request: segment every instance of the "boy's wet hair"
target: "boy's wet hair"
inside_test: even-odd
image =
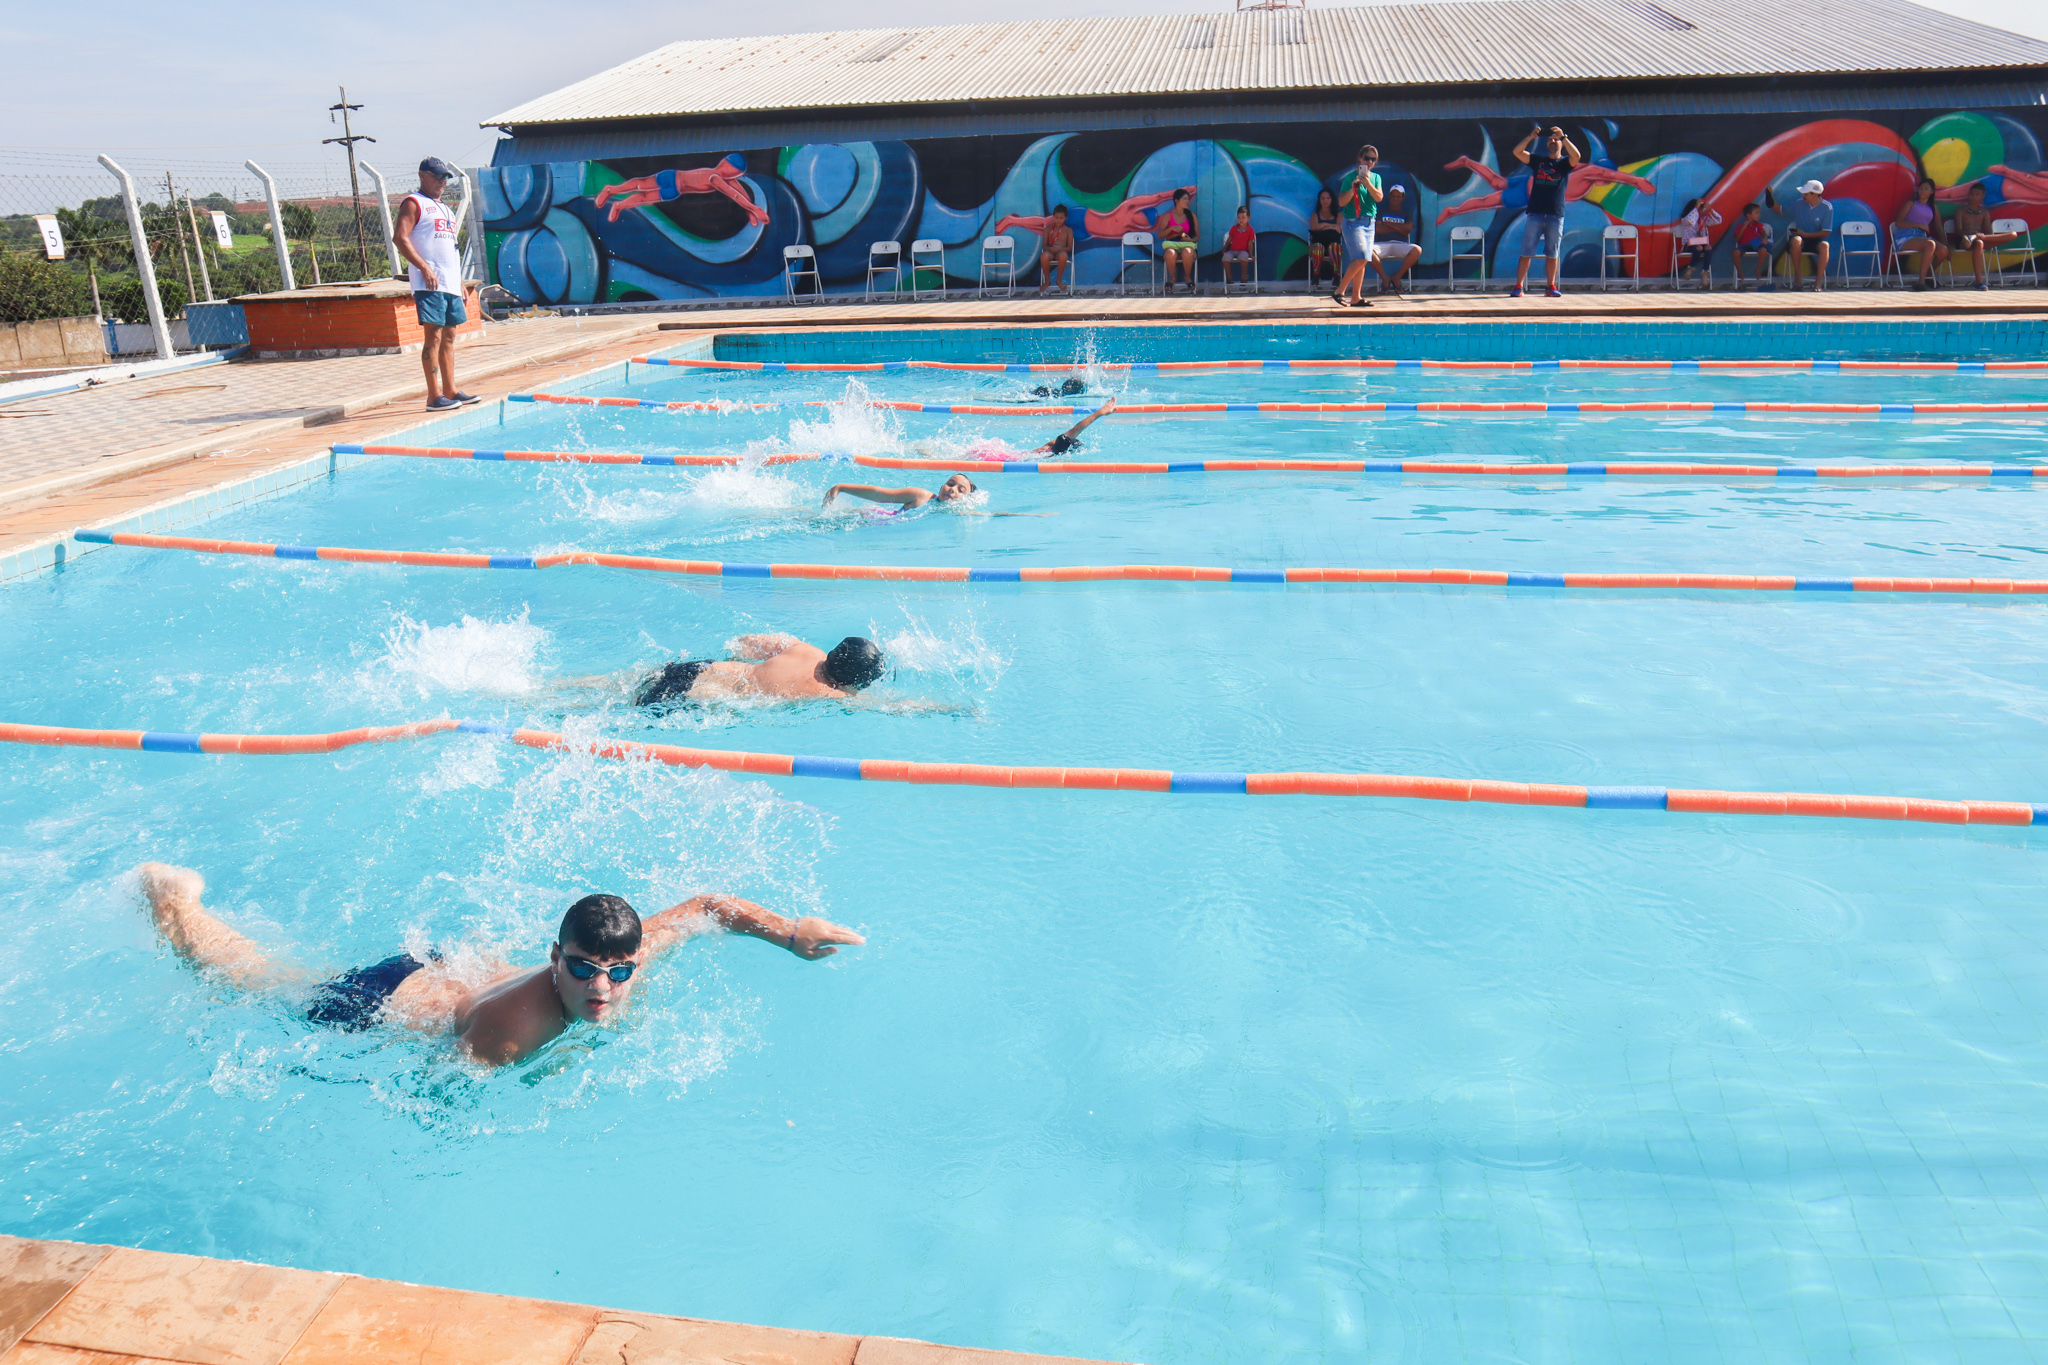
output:
[[[627,957],[637,952],[642,942],[642,923],[635,909],[621,897],[605,894],[592,894],[574,903],[565,914],[558,932],[558,942],[565,945],[572,943],[595,958]]]

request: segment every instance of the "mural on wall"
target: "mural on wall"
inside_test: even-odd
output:
[[[896,240],[907,258],[913,239],[940,241],[949,286],[978,281],[983,237],[1013,235],[1020,281],[1034,281],[1040,231],[1053,208],[1065,204],[1078,241],[1073,276],[1082,287],[1117,283],[1124,232],[1149,231],[1177,188],[1193,189],[1203,279],[1218,279],[1223,238],[1241,204],[1250,208],[1262,280],[1305,279],[1309,217],[1320,189],[1342,190],[1361,142],[1378,145],[1383,183],[1403,186],[1424,273],[1443,275],[1453,227],[1479,226],[1493,275],[1514,271],[1529,174],[1508,152],[1532,123],[1441,121],[1378,124],[1314,123],[803,145],[674,156],[495,166],[480,172],[491,277],[531,304],[578,303],[782,294],[785,246],[810,245],[827,292],[864,291],[871,243]],[[1945,216],[1981,181],[1998,216],[2025,219],[2031,249],[2048,250],[2048,180],[2033,110],[1921,112],[1874,119],[1736,115],[1564,120],[1585,159],[1568,182],[1563,273],[1597,277],[1603,229],[1618,223],[1638,226],[1645,275],[1668,271],[1674,224],[1694,197],[1706,200],[1725,222],[1715,233],[1717,252],[1747,202],[1796,203],[1798,183],[1819,178],[1841,224],[1868,220],[1884,236],[1922,175],[1934,179]],[[1786,222],[1766,211],[1782,245]]]

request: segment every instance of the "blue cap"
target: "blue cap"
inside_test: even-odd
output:
[[[459,175],[455,168],[441,158],[430,156],[421,161],[418,169],[423,174],[428,174],[447,179],[458,179]]]

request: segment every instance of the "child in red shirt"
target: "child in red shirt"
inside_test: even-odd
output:
[[[1231,266],[1237,266],[1239,283],[1249,282],[1252,265],[1252,254],[1256,248],[1256,236],[1250,224],[1249,207],[1242,206],[1238,209],[1236,222],[1228,231],[1223,255],[1225,284],[1229,284]]]

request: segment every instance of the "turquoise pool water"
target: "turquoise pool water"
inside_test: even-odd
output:
[[[706,1316],[1146,1361],[2029,1360],[2048,1336],[2043,868],[2038,831],[1334,800],[986,791],[730,777],[531,751],[468,735],[291,760],[7,748],[0,752],[0,861],[17,930],[0,949],[0,1231],[107,1241]],[[2044,606],[2021,600],[1367,588],[857,585],[337,566],[111,549],[0,594],[9,719],[89,727],[300,732],[442,715],[786,753],[1217,770],[1386,771],[1528,780],[2043,800]],[[897,479],[836,465],[701,471],[450,464],[386,459],[190,533],[299,543],[521,552],[570,546],[753,560],[957,564],[1170,562],[2038,576],[2048,537],[2034,480],[1799,484],[1322,475],[1000,477],[985,508],[1053,516],[873,518],[816,507],[832,478]],[[747,940],[697,940],[663,963],[616,1028],[572,1035],[527,1066],[480,1076],[433,1043],[389,1032],[339,1036],[190,974],[156,944],[127,873],[146,857],[199,867],[224,918],[311,964],[341,969],[406,949],[537,957],[570,898],[607,888],[650,910],[713,887],[856,925],[869,946],[811,965]],[[1313,456],[2035,463],[2048,451],[2038,419],[1261,420],[1106,420],[1091,431],[1091,458]],[[881,453],[1048,434],[1069,420],[894,417],[858,406],[717,415],[535,408],[476,445],[739,453],[791,448]],[[735,710],[648,720],[620,704],[641,670],[757,629],[876,637],[897,662],[873,706]],[[2048,397],[2041,379],[1402,375],[1402,392],[1481,397]],[[643,375],[635,395],[788,400],[857,398],[844,377]],[[989,402],[1019,381],[915,372],[862,381],[871,396]],[[1296,396],[1311,384],[1132,377],[1147,401]],[[1384,377],[1311,386],[1383,392]]]

